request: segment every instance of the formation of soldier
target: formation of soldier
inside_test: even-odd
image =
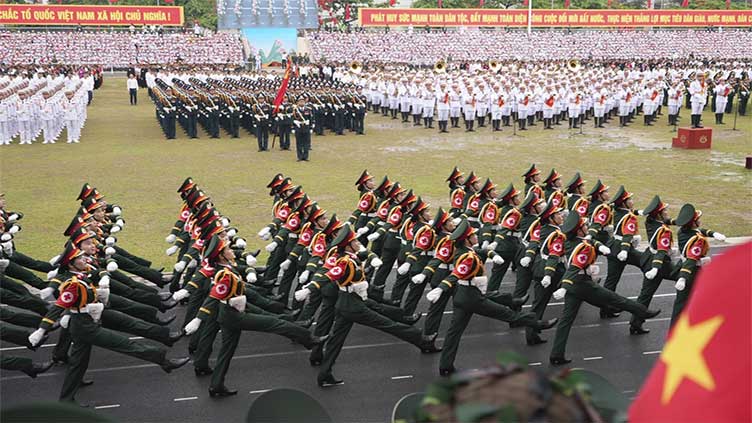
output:
[[[109,204],[97,190],[86,183],[78,196],[82,206],[64,233],[69,239],[63,252],[48,263],[21,254],[12,240],[23,214],[6,210],[4,197],[0,196],[2,226],[2,302],[15,308],[3,307],[3,339],[34,349],[54,330],[61,331],[52,359],[69,364],[60,399],[72,401],[77,390],[91,382],[83,379],[91,346],[96,345],[159,364],[167,372],[188,362],[188,358],[167,360],[165,347],[190,334],[189,349],[197,376],[212,375],[208,393],[214,398],[237,394],[224,383],[242,331],[277,333],[310,350],[309,363],[319,368],[317,384],[324,388],[344,383],[332,370],[354,322],[378,329],[411,344],[425,354],[440,353],[439,374],[452,375],[462,334],[475,313],[524,329],[528,346],[543,345],[542,331],[556,327],[550,358],[552,366],[570,363],[565,354],[569,332],[582,302],[599,307],[601,319],[617,318],[623,310],[632,314],[628,332],[633,335],[649,333],[643,322],[661,312],[648,307],[662,279],[674,280],[677,294],[671,314],[672,323],[685,306],[698,271],[710,260],[708,238],[724,241],[726,236],[701,227],[701,211],[686,203],[672,220],[667,205],[656,195],[643,210],[636,210],[631,193],[622,185],[614,192],[599,180],[588,190],[578,172],[564,184],[560,173],[553,169],[545,176],[532,164],[523,174],[519,190],[512,183],[501,190],[491,179],[454,169],[448,177],[450,206],[434,209],[411,190],[385,176],[379,183],[365,170],[355,182],[360,197],[350,217],[331,216],[288,177],[277,173],[267,186],[273,199],[272,220],[258,232],[270,255],[265,267],[257,264],[258,251],[246,251],[247,242],[190,177],[177,189],[183,203],[166,241],[172,245],[166,253],[178,257],[170,275],[150,267],[152,263],[118,247],[115,235],[125,227],[120,206]],[[640,294],[634,302],[615,292],[626,265],[636,266],[644,275]],[[3,369],[21,370],[34,377],[52,364],[3,356]],[[183,330],[171,332],[160,313],[180,302],[187,304]],[[443,348],[435,342],[448,301],[454,305]],[[561,318],[543,319],[550,298],[565,301]],[[513,292],[500,292],[502,279],[511,267],[516,276]],[[222,340],[216,367],[208,365],[215,339],[221,328]],[[639,216],[644,216],[648,247],[640,251]],[[429,305],[422,328],[415,325],[423,315],[415,310],[424,295]],[[119,332],[138,335],[164,345],[129,340]],[[396,266],[395,279],[390,295],[385,295],[386,281]],[[126,272],[140,276],[168,293],[133,279]],[[607,266],[602,272],[596,257],[605,255]],[[49,273],[45,281],[28,269]],[[32,295],[19,281],[40,290]],[[522,311],[532,295],[532,309]]]
[[[102,82],[101,71],[94,68],[51,67],[23,67],[0,69],[0,145],[10,145],[15,139],[20,144],[30,144],[39,139],[44,144],[54,144],[65,130],[67,143],[78,143],[87,117],[87,107],[92,101],[94,89],[98,88]]]

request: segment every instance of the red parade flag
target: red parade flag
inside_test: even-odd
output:
[[[175,0],[164,0],[164,3],[169,4],[174,4]]]
[[[726,8],[727,10],[730,9],[731,2],[730,0],[726,0]]]
[[[479,7],[482,8],[484,7],[484,0],[479,0]]]
[[[443,6],[443,2],[442,0],[438,0],[437,2],[437,6],[438,8],[442,8]]]
[[[529,0],[523,0],[523,6],[528,7],[529,3]]]
[[[274,101],[274,106],[273,113],[276,114],[285,97],[289,81],[291,70],[291,64],[288,59],[285,73],[281,84],[277,94]]]
[[[350,5],[349,3],[345,5],[345,20],[347,21],[350,19],[351,15]]]
[[[565,2],[564,6],[566,9],[570,8],[571,1],[569,0],[565,0]]]
[[[396,2],[396,0],[389,0],[389,5],[391,6],[395,6]]]
[[[652,7],[652,0],[647,0],[647,9],[651,9]]]
[[[708,265],[702,267],[696,279],[687,305],[674,324],[659,358],[629,410],[629,423],[666,422],[752,422],[752,412],[748,404],[752,391],[749,376],[752,371],[752,313],[748,303],[751,296],[752,242],[725,250]]]
[[[681,7],[686,8],[689,6],[689,0],[682,0],[682,2]]]

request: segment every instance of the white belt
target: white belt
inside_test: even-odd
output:
[[[549,255],[548,255],[541,253],[541,257],[545,260],[547,260],[549,259]],[[564,258],[563,256],[559,258],[559,261],[563,263],[567,263],[566,262],[565,256]]]
[[[419,255],[424,256],[434,256],[435,252],[433,251],[424,251],[419,254]]]
[[[476,217],[469,217],[468,216],[467,221],[472,222],[477,222],[480,220]]]
[[[377,215],[376,211],[371,213],[366,213],[365,216],[368,217],[376,217]]]
[[[443,263],[438,266],[438,268],[443,269],[453,270],[454,269],[454,265],[452,264]]]
[[[616,235],[615,233],[614,238],[614,239],[622,241],[621,240],[624,238],[620,235]]]
[[[68,309],[68,312],[74,314],[89,314],[88,310],[80,310]]]
[[[457,280],[457,282],[459,285],[466,286],[471,286],[470,281],[466,280]]]
[[[397,233],[398,233],[398,230],[396,229],[389,229],[388,232]]]
[[[408,243],[408,241],[402,240],[401,239],[401,244],[403,245],[407,245]]]
[[[295,239],[298,238],[298,234],[292,233],[291,232],[288,236],[291,238]]]
[[[514,237],[518,237],[521,236],[521,232],[511,232],[508,234]]]
[[[354,282],[350,285],[343,287],[340,286],[339,289],[341,291],[349,293],[354,293],[353,287],[352,284],[358,283],[364,281],[360,281],[358,282]]]

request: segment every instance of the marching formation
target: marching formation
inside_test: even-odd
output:
[[[31,144],[38,138],[42,138],[42,144],[55,144],[65,128],[68,143],[78,143],[87,117],[87,106],[92,102],[93,90],[101,84],[101,72],[84,68],[77,71],[72,68],[58,67],[49,68],[9,69],[0,71],[0,145],[9,145],[16,138],[20,144]]]
[[[167,348],[186,334],[196,376],[212,375],[208,391],[213,398],[237,394],[225,385],[230,365],[243,331],[279,334],[310,350],[309,363],[319,368],[317,381],[320,388],[341,385],[333,370],[354,323],[386,332],[412,345],[425,354],[440,353],[439,374],[452,375],[463,332],[475,313],[523,329],[528,346],[544,345],[543,331],[556,328],[549,360],[553,366],[569,363],[565,353],[570,329],[583,301],[599,308],[601,319],[614,318],[624,311],[630,313],[629,335],[646,334],[643,322],[661,312],[648,307],[660,283],[666,279],[674,281],[677,294],[671,315],[672,324],[687,302],[696,275],[709,260],[709,236],[722,242],[726,236],[701,227],[702,212],[685,203],[674,220],[658,195],[637,211],[630,192],[622,185],[614,192],[598,179],[589,190],[578,172],[565,182],[554,168],[545,175],[533,164],[523,174],[519,190],[511,183],[502,189],[490,179],[453,169],[446,181],[449,186],[449,206],[433,208],[416,193],[385,176],[378,182],[365,170],[355,182],[359,197],[355,208],[346,219],[331,215],[289,178],[277,173],[267,186],[273,199],[270,222],[258,232],[270,254],[265,267],[257,264],[258,251],[246,251],[246,241],[190,177],[177,190],[183,203],[167,239],[167,254],[177,258],[171,275],[150,267],[152,263],[119,247],[116,236],[125,226],[121,207],[108,203],[96,189],[85,183],[79,194],[80,207],[64,233],[69,238],[62,253],[47,263],[22,254],[13,242],[24,214],[7,210],[4,197],[0,195],[2,291],[2,328],[2,339],[35,350],[54,330],[60,333],[52,360],[69,365],[59,398],[74,402],[77,391],[93,382],[83,379],[93,345],[156,363],[168,372],[187,363],[189,358],[167,359]],[[644,275],[640,294],[635,302],[616,293],[625,266],[636,266]],[[33,377],[51,367],[52,363],[2,355],[2,369],[23,371]],[[175,318],[160,315],[180,303],[187,305],[182,330],[171,331],[167,325]],[[435,345],[445,310],[451,300],[453,311],[442,347]],[[565,301],[560,318],[543,319],[550,298]],[[501,281],[509,270],[516,274],[513,292],[500,292]],[[219,331],[222,337],[214,369],[208,364]],[[640,216],[644,216],[646,248],[641,250]],[[394,281],[388,296],[384,291],[395,267]],[[422,298],[428,301],[426,313],[417,311]],[[606,270],[596,263],[599,255],[606,257]],[[150,341],[130,340],[123,333],[140,336]],[[46,281],[29,271],[47,272]],[[521,310],[532,297],[532,309]],[[131,274],[146,279],[149,284],[134,279]]]

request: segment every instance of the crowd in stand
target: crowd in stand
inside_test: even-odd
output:
[[[433,64],[441,59],[450,59],[454,61],[478,61],[514,59],[521,60],[574,59],[625,59],[685,58],[691,55],[697,58],[743,58],[749,55],[748,46],[752,44],[752,32],[731,30],[720,32],[696,31],[578,31],[544,31],[534,32],[529,35],[521,31],[465,31],[414,33],[393,31],[385,32],[340,33],[334,32],[312,32],[309,37],[312,58],[316,60],[347,62],[355,61],[370,62],[374,61],[420,65]]]
[[[28,31],[26,32],[0,32],[0,62],[7,64],[52,64],[57,63],[102,64],[106,67],[122,68],[133,62],[168,63],[193,63],[239,64],[243,62],[243,53],[241,41],[236,34],[226,33],[219,33],[202,36],[180,33],[161,34],[157,33],[101,32],[46,32]]]

